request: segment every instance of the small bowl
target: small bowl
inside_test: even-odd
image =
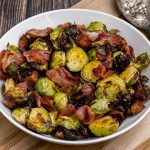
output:
[[[18,44],[19,37],[28,30],[32,28],[45,28],[49,26],[51,27],[55,27],[59,24],[66,23],[64,22],[69,22],[88,25],[91,21],[102,21],[109,28],[107,29],[115,28],[120,30],[120,35],[124,37],[127,41],[129,45],[133,46],[133,47],[135,51],[135,55],[137,55],[143,52],[150,52],[150,43],[146,37],[138,30],[134,27],[128,23],[118,18],[108,14],[101,12],[91,10],[79,9],[61,9],[63,10],[58,10],[46,12],[32,17],[23,21],[8,31],[0,40],[0,50],[1,50],[5,49],[8,42],[12,43],[13,44]],[[69,141],[52,137],[50,135],[46,135],[40,134],[33,132],[25,127],[21,125],[17,122],[11,117],[11,112],[8,108],[3,105],[2,100],[3,98],[1,93],[0,96],[0,110],[1,112],[10,122],[23,131],[33,136],[43,140],[55,143],[70,145],[83,145],[96,143],[106,141],[118,136],[128,131],[136,125],[149,113],[150,109],[150,101],[146,101],[145,104],[145,108],[142,112],[135,116],[127,118],[127,119],[123,121],[123,122],[119,128],[116,132],[110,135],[103,137],[96,137],[88,139],[81,140],[75,141]],[[148,76],[150,74],[150,70],[146,69],[145,69],[143,73],[144,74]],[[0,82],[0,86],[2,86],[3,82],[1,80]]]

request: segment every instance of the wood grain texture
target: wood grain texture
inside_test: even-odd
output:
[[[56,144],[45,142],[31,136],[23,132],[14,126],[0,114],[0,150],[57,150],[150,150],[150,132],[149,128],[150,124],[150,114],[139,124],[135,128],[124,134],[118,137],[106,142],[91,145],[76,147],[78,146],[64,146]],[[80,0],[0,0],[0,35],[2,35],[10,28],[14,25],[27,17],[46,11],[63,8],[67,8],[79,1]],[[82,1],[73,6],[73,8],[85,8],[103,11],[116,16],[122,17],[120,13],[116,7],[115,0],[82,0]]]

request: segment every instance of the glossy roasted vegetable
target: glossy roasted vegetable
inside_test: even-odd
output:
[[[67,106],[68,102],[67,94],[63,92],[58,92],[55,94],[54,101],[54,102],[58,110],[61,111],[62,110]]]
[[[101,118],[94,120],[89,126],[90,131],[96,136],[106,136],[113,133],[114,132],[118,129],[119,125],[118,121],[115,120],[115,119],[108,115],[109,116],[105,116]]]
[[[93,100],[90,106],[91,110],[97,115],[102,115],[108,112],[109,110],[110,112],[109,103],[107,100],[108,99],[103,98],[99,99],[101,98],[95,98],[97,99]]]
[[[38,108],[34,108],[31,110],[29,118],[27,123],[27,127],[31,129],[36,132],[41,133],[46,133],[48,132],[50,127],[51,127],[51,122],[48,112],[42,107]]]
[[[92,49],[88,51],[88,56],[90,61],[97,60],[97,50],[94,48],[92,48]]]
[[[79,120],[77,120],[74,116],[70,117],[64,116],[60,116],[57,121],[57,125],[63,126],[64,128],[72,130],[70,129],[75,130],[76,130],[80,127],[80,123]]]
[[[36,39],[30,46],[30,49],[33,50],[33,49],[38,50],[49,50],[49,46],[48,45],[45,41],[40,38]]]
[[[120,74],[120,78],[122,78],[122,79],[128,87],[132,86],[133,85],[137,82],[139,78],[139,74],[138,70],[134,67],[132,66],[128,66],[130,67],[127,67],[125,71],[124,71]]]
[[[83,49],[78,47],[74,47],[67,51],[66,58],[66,65],[70,71],[75,72],[81,71],[81,70],[88,62],[88,57],[86,53]]]
[[[43,78],[38,79],[35,84],[35,89],[40,95],[45,96],[53,96],[55,94],[56,90],[54,82],[45,77],[41,77]]]
[[[12,117],[18,122],[23,125],[27,125],[26,124],[28,120],[29,116],[30,113],[29,108],[25,107],[23,108],[18,108],[14,109],[12,113]]]
[[[111,76],[97,82],[97,86],[96,95],[98,98],[104,98],[104,97],[110,102],[114,101],[115,100],[117,96],[120,92],[123,93],[126,91],[126,87],[125,86],[124,81],[115,74]]]
[[[14,45],[13,45],[9,43],[7,45],[7,50],[8,50],[12,53],[16,53],[20,52],[20,49]]]
[[[12,88],[16,87],[15,86],[15,82],[12,78],[8,78],[5,82],[4,87],[4,93],[5,93]]]
[[[29,67],[40,72],[42,72],[48,70],[48,62],[47,62],[43,64],[40,64],[32,62],[28,65],[31,66]]]
[[[107,31],[106,27],[103,23],[99,21],[100,22],[94,21],[96,22],[91,22],[89,26],[87,28],[88,31],[97,31],[102,30],[100,31],[106,32]]]
[[[91,82],[95,83],[99,78],[98,77],[94,75],[93,70],[93,69],[98,67],[101,63],[100,61],[94,60],[96,61],[92,61],[90,62],[86,65],[84,67],[81,71],[81,75],[83,79],[89,82]]]
[[[66,59],[65,54],[63,51],[54,51],[52,55],[52,59],[50,63],[50,67],[53,68],[58,68],[62,66],[65,66]]]

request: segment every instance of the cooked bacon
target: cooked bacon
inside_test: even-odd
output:
[[[69,104],[61,111],[60,115],[65,116],[70,116],[75,113],[75,106],[71,104]]]
[[[103,61],[103,65],[106,67],[107,71],[108,69],[112,69],[113,63],[111,56],[108,56],[105,61],[104,63]]]
[[[28,86],[27,82],[25,81],[23,82],[22,82],[18,84],[15,85],[24,91],[27,92]]]
[[[30,50],[28,51],[23,51],[23,54],[26,58],[28,62],[36,62],[40,64],[42,64],[48,61],[49,61],[50,57],[50,51],[44,50]]]
[[[130,56],[132,57],[130,58],[135,58],[134,51],[132,47],[127,45],[128,44],[124,44],[122,45],[121,46],[121,47],[125,53],[126,54]]]
[[[107,55],[105,47],[101,46],[103,47],[99,47],[97,50],[97,56],[98,60],[103,61],[107,59]]]
[[[38,38],[45,37],[49,36],[53,29],[51,28],[47,28],[45,29],[31,29],[26,32],[26,35],[30,36],[32,38]]]
[[[55,133],[55,137],[59,138],[64,139],[64,135],[63,131],[58,131]]]
[[[58,27],[58,28],[62,28],[62,29],[66,28],[70,26],[71,26],[73,25],[69,22],[67,22],[63,24],[59,24]]]
[[[89,124],[95,119],[95,115],[92,111],[89,106],[85,105],[80,107],[76,110],[75,115],[76,117],[85,124]]]
[[[19,47],[21,50],[25,50],[27,48],[28,42],[29,42],[27,37],[24,35],[22,35],[19,40]]]
[[[41,96],[36,92],[38,91],[32,91],[31,96],[31,97],[36,103],[37,107],[41,107]]]
[[[93,69],[93,71],[94,75],[100,78],[105,78],[105,75],[107,71],[105,66],[102,64],[101,63],[98,67]]]
[[[63,85],[59,90],[66,93],[69,97],[70,96],[74,87],[73,85]]]
[[[122,119],[123,115],[123,111],[116,110],[112,110],[110,113],[110,115],[112,115],[114,117],[119,117],[120,118],[121,117]]]
[[[139,100],[136,100],[132,105],[130,111],[131,115],[135,115],[141,112],[145,107],[143,103]]]
[[[51,69],[47,71],[46,72],[46,76],[51,80],[57,84],[61,86],[66,85],[74,85],[78,83],[79,81],[79,77],[77,77],[71,76],[73,75],[64,68],[65,67],[61,67],[56,69]]]
[[[9,54],[10,53],[6,50],[2,50],[0,54],[0,61],[1,67],[3,72],[6,73],[7,72],[6,67],[7,69],[7,61]]]
[[[0,65],[0,78],[1,80],[5,80],[8,76],[8,74],[4,72],[3,72],[1,64]]]

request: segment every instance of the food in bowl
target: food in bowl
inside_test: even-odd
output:
[[[148,54],[145,52],[136,57],[135,57],[133,48],[127,44],[124,38],[119,35],[117,29],[108,30],[105,24],[99,21],[94,21],[88,26],[69,23],[60,24],[56,28],[36,29],[31,29],[21,36],[19,40],[18,47],[9,43],[8,42],[6,50],[2,50],[0,54],[0,78],[5,80],[3,87],[2,85],[3,102],[5,106],[12,110],[12,117],[18,122],[34,132],[51,135],[55,137],[67,140],[75,140],[84,139],[97,136],[100,137],[109,135],[116,131],[124,119],[133,115],[140,113],[145,107],[143,101],[148,99],[150,96],[150,87],[144,83],[149,79],[141,74],[142,70],[149,65],[150,61]]]

